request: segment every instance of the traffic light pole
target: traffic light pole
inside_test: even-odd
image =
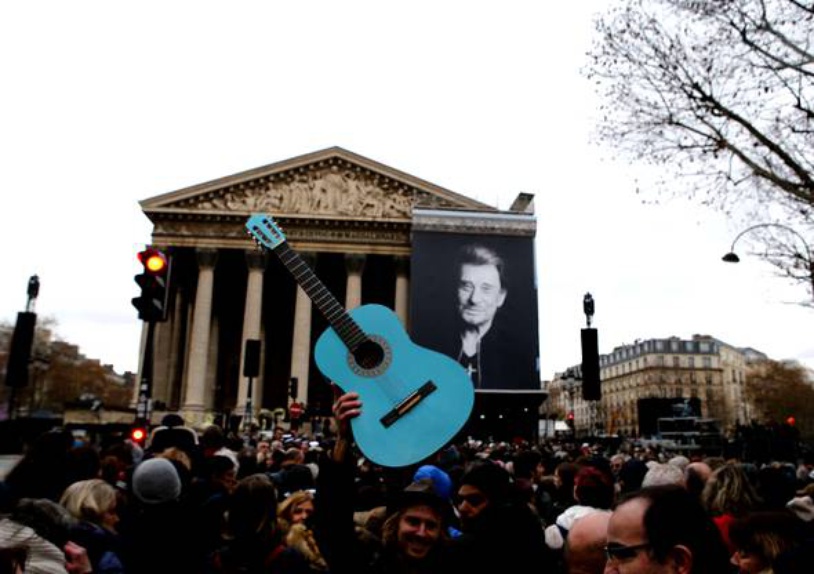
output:
[[[252,394],[253,392],[253,377],[248,377],[247,396],[243,421],[243,428],[245,432],[250,433],[253,416]]]
[[[142,360],[138,402],[136,409],[136,413],[135,424],[148,427],[151,421],[152,411],[152,391],[153,383],[152,378],[153,372],[153,352],[155,321],[150,320],[146,322],[147,324],[147,333],[144,354]]]

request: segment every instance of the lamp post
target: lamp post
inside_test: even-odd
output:
[[[814,261],[810,247],[805,238],[798,232],[792,228],[780,223],[759,223],[746,228],[736,235],[730,247],[730,251],[723,256],[722,261],[730,263],[739,263],[740,257],[734,252],[735,246],[739,239],[747,233],[760,228],[766,228],[773,227],[782,229],[796,237],[801,242],[806,252],[802,255],[799,251],[795,250],[793,256],[796,262],[802,261],[807,268],[808,276],[812,291],[812,297],[814,297]]]

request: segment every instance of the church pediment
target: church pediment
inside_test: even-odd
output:
[[[152,219],[159,214],[215,214],[242,215],[254,212],[267,212],[279,217],[324,217],[328,218],[410,220],[414,207],[493,212],[495,208],[342,149],[335,147],[141,201],[142,210]]]

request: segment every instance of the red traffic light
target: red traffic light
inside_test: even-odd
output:
[[[796,422],[796,420],[794,416],[789,416],[788,418],[787,416],[786,423],[790,426],[795,426]]]
[[[131,440],[140,444],[141,444],[145,441],[147,436],[147,432],[145,428],[137,427],[132,429],[130,435]]]
[[[572,412],[570,412],[567,414],[567,418],[569,421],[573,421],[574,419],[574,413]]]
[[[138,253],[138,258],[144,267],[146,271],[155,274],[162,274],[166,269],[168,265],[168,261],[166,255],[160,251],[152,248],[148,248]]]

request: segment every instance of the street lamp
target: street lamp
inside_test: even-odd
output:
[[[810,281],[812,290],[812,296],[814,296],[814,261],[810,247],[805,238],[798,232],[792,228],[782,224],[776,223],[759,223],[746,228],[735,237],[730,248],[730,251],[723,256],[722,261],[730,263],[736,263],[740,262],[740,257],[734,252],[735,246],[739,239],[747,233],[760,228],[774,227],[782,229],[790,233],[799,239],[805,250],[805,254],[802,254],[795,250],[793,256],[797,262],[801,261],[806,264],[808,273],[808,280]],[[798,279],[800,277],[795,277],[789,273],[791,277]]]

